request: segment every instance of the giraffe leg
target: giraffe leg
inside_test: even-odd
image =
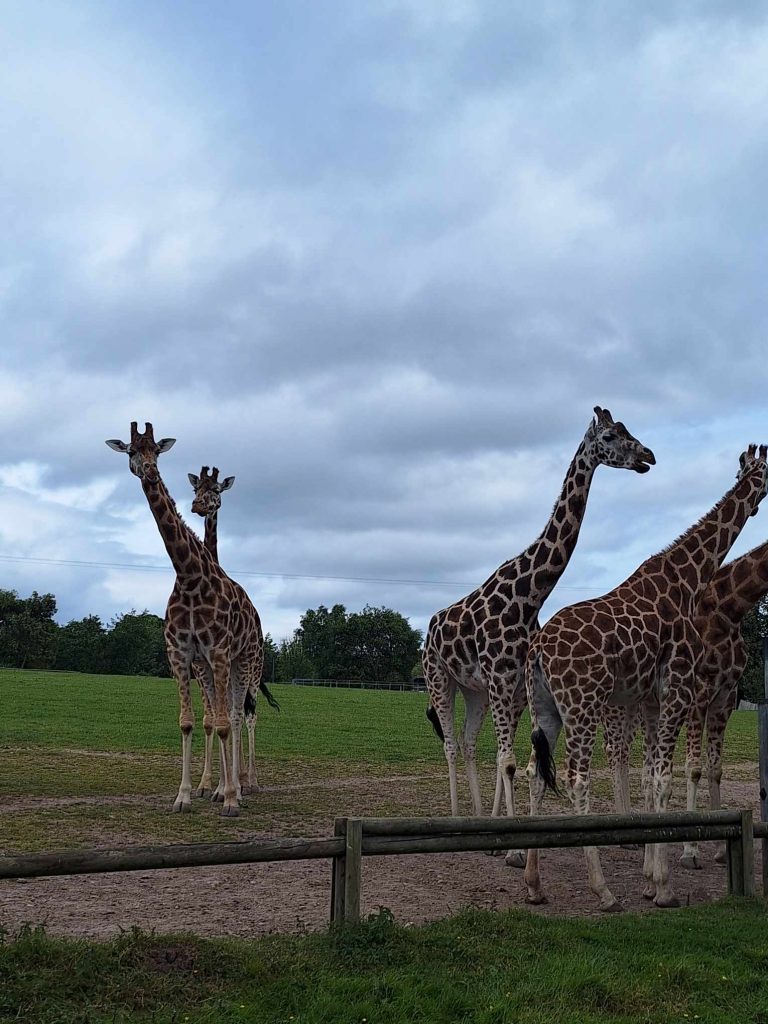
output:
[[[705,716],[705,708],[695,704],[688,715],[686,733],[686,807],[688,811],[696,811],[699,782],[701,778],[701,755]],[[690,870],[696,870],[702,868],[697,841],[685,842],[680,862],[683,867]]]
[[[482,801],[477,774],[476,759],[476,749],[477,739],[488,709],[488,698],[487,691],[482,692],[462,690],[465,704],[465,715],[461,738],[461,746],[471,795],[473,815],[482,816]]]
[[[188,659],[178,652],[169,649],[168,654],[171,669],[178,685],[180,704],[179,722],[182,738],[182,777],[178,793],[173,806],[173,812],[191,812],[191,795],[192,791],[191,772],[192,736],[194,725],[194,713],[191,700],[190,683],[190,667]]]
[[[540,728],[546,737],[550,752],[554,751],[562,725],[561,719],[553,700],[545,700],[540,697],[535,705],[531,704],[532,729]],[[526,901],[534,905],[548,902],[541,885],[539,862],[541,852],[537,849],[529,849],[526,854],[524,879],[527,890]],[[541,814],[542,805],[545,792],[544,780],[538,768],[538,755],[533,747],[525,773],[529,786],[530,812],[532,816]]]
[[[604,746],[613,781],[614,805],[616,813],[631,814],[630,776],[630,757],[632,743],[637,725],[638,717],[637,708],[618,706],[607,706],[604,711],[603,721],[604,731]],[[639,848],[637,844],[622,844],[623,849],[635,850]]]
[[[494,671],[493,663],[482,665],[488,682],[488,691],[491,704],[498,748],[497,757],[497,792],[500,778],[503,788],[507,815],[514,818],[516,812],[514,786],[517,767],[513,745],[519,721],[526,703],[524,667],[521,663],[514,672],[503,676]],[[504,861],[508,866],[525,867],[527,854],[520,850],[508,850]]]
[[[654,703],[648,702],[643,708],[645,731],[644,753],[641,785],[642,789],[644,810],[649,813],[654,810],[654,767],[658,737],[659,707]],[[643,867],[644,882],[643,897],[652,901],[656,894],[656,886],[654,880],[655,849],[653,844],[645,844]]]
[[[212,761],[213,739],[213,716],[211,702],[208,692],[209,686],[206,676],[207,665],[193,665],[200,687],[204,711],[203,724],[205,739],[205,751],[203,773],[198,787],[194,794],[198,797],[210,797],[212,792]]]
[[[667,810],[672,789],[673,777],[673,760],[676,741],[687,711],[691,705],[694,693],[694,680],[684,673],[685,666],[674,674],[670,680],[668,697],[661,711],[654,769],[654,809],[659,813]],[[679,906],[679,902],[674,895],[670,881],[668,851],[666,844],[656,844],[653,879],[656,890],[654,901],[657,906],[664,908]]]
[[[725,732],[728,720],[737,703],[737,692],[734,687],[724,704],[711,709],[707,719],[707,749],[709,800],[710,810],[721,810],[721,789],[723,750]],[[719,844],[715,857],[716,863],[726,863],[726,858],[725,844]]]
[[[257,775],[255,763],[255,732],[257,721],[257,714],[255,710],[254,712],[245,718],[246,730],[248,738],[248,756],[247,779],[247,788],[249,792],[254,792],[258,789]]]
[[[230,714],[230,659],[228,650],[216,650],[211,657],[211,663],[213,674],[215,697],[214,711],[216,732],[219,740],[220,760],[220,778],[219,789],[223,796],[222,816],[236,816],[239,812],[237,801],[237,762],[234,756],[237,752],[236,737],[233,737]],[[227,743],[232,737],[233,758],[230,765],[227,755]]]
[[[590,806],[590,769],[592,753],[597,733],[597,719],[584,715],[577,721],[567,721],[566,726],[566,761],[565,768],[566,784],[576,815],[588,815]],[[585,847],[584,852],[588,873],[590,887],[599,898],[601,911],[616,912],[623,909],[607,885],[602,869],[598,847]]]
[[[454,817],[459,815],[456,766],[458,748],[454,733],[454,710],[456,683],[440,666],[431,663],[428,652],[425,650],[424,663],[425,677],[432,710],[437,716],[443,737],[443,749],[448,767],[451,813]]]

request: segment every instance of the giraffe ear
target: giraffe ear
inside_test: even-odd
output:
[[[188,473],[188,478],[191,485],[194,490],[197,490],[199,483],[199,477],[192,473]]]
[[[118,439],[112,439],[105,442],[109,447],[118,452],[127,453],[129,450],[129,445],[122,441]]]
[[[235,479],[234,475],[224,479],[221,483],[219,487],[220,492],[230,489],[234,483]]]
[[[167,451],[175,444],[176,440],[175,438],[162,438],[158,443],[158,453],[162,453]]]

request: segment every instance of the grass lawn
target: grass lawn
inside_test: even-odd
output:
[[[400,1024],[405,1021],[429,1024],[513,1024],[623,1024],[653,1022],[766,1024],[768,1017],[768,944],[765,906],[758,902],[730,902],[672,913],[586,921],[546,919],[520,912],[470,912],[421,928],[400,928],[383,911],[359,927],[328,935],[276,936],[248,942],[202,940],[190,937],[156,938],[132,931],[106,944],[48,939],[41,931],[27,931],[0,946],[0,1020],[42,1024],[115,1024],[146,1021],[155,1024],[289,1024]]]
[[[382,815],[448,813],[447,782],[442,748],[425,717],[426,694],[274,685],[274,692],[283,709],[279,714],[260,701],[256,759],[263,790],[247,800],[240,818],[224,823],[207,802],[196,802],[190,815],[167,814],[180,781],[180,746],[177,691],[172,679],[0,670],[0,799],[13,798],[10,810],[0,808],[0,848],[30,850],[161,841],[197,841],[244,837],[260,830],[283,834],[326,834],[329,821],[339,814]],[[745,711],[731,716],[726,741],[727,775],[752,777],[757,752],[755,714]],[[490,715],[482,731],[478,758],[482,791],[489,800],[494,788],[495,746]],[[594,794],[606,800],[610,793],[602,747],[596,745]],[[528,761],[530,727],[526,716],[517,732],[516,751],[520,766]],[[202,767],[202,727],[195,731],[196,772]],[[462,807],[469,811],[468,792],[460,780]],[[636,767],[640,762],[639,740],[633,753]]]

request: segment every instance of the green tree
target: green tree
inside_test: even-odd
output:
[[[107,632],[98,615],[91,615],[79,620],[72,620],[59,629],[57,654],[54,667],[58,669],[91,673],[99,673],[105,671],[107,664]]]
[[[309,679],[318,678],[314,665],[304,650],[301,641],[295,638],[282,640],[279,648],[277,669],[278,679],[282,681],[289,681],[296,678],[303,679]]]
[[[294,640],[300,644],[303,654],[313,667],[313,675],[320,679],[339,678],[355,678],[349,675],[350,670],[345,632],[347,627],[347,615],[345,607],[336,603],[330,610],[322,604],[315,610],[309,609],[302,615],[299,626],[294,633]]]
[[[405,617],[390,608],[366,606],[362,611],[348,615],[345,634],[347,660],[355,674],[349,677],[369,681],[388,681],[409,679],[412,666],[419,655],[422,641],[422,633],[412,628]]]
[[[764,674],[762,652],[762,646],[763,638],[768,637],[768,598],[763,598],[745,617],[742,622],[742,635],[747,646],[748,656],[748,662],[739,685],[739,698],[754,701],[764,697]]]
[[[268,683],[278,678],[277,663],[278,665],[279,652],[278,648],[270,634],[268,632],[264,637],[264,662],[262,674],[262,678]]]
[[[305,612],[292,639],[283,643],[280,650],[280,678],[354,679],[364,681],[404,680],[409,678],[412,666],[419,657],[422,639],[421,633],[411,627],[406,618],[392,609],[367,606],[360,612],[348,613],[343,605],[337,604],[330,609],[323,605]]]
[[[163,619],[145,610],[141,614],[133,610],[112,620],[107,636],[106,649],[106,670],[116,674],[162,676],[170,676],[170,671],[166,654]]]
[[[0,663],[17,668],[50,668],[53,664],[56,652],[58,627],[53,618],[56,612],[56,601],[53,594],[39,594],[34,590],[29,598],[20,598],[15,590],[0,590]]]

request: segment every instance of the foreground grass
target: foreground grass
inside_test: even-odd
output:
[[[49,939],[42,931],[27,930],[0,946],[0,1021],[24,1020],[28,1024],[97,1024],[150,1021],[154,1024],[224,1024],[292,1021],[296,1024],[398,1024],[402,1022],[501,1024],[521,1020],[535,1024],[625,1024],[652,1021],[764,1024],[768,1019],[768,947],[765,904],[741,901],[676,912],[585,921],[547,919],[520,912],[471,912],[421,928],[399,928],[385,910],[359,927],[332,935],[269,938],[246,942],[202,940],[190,937],[156,938],[132,931],[106,944]]]

